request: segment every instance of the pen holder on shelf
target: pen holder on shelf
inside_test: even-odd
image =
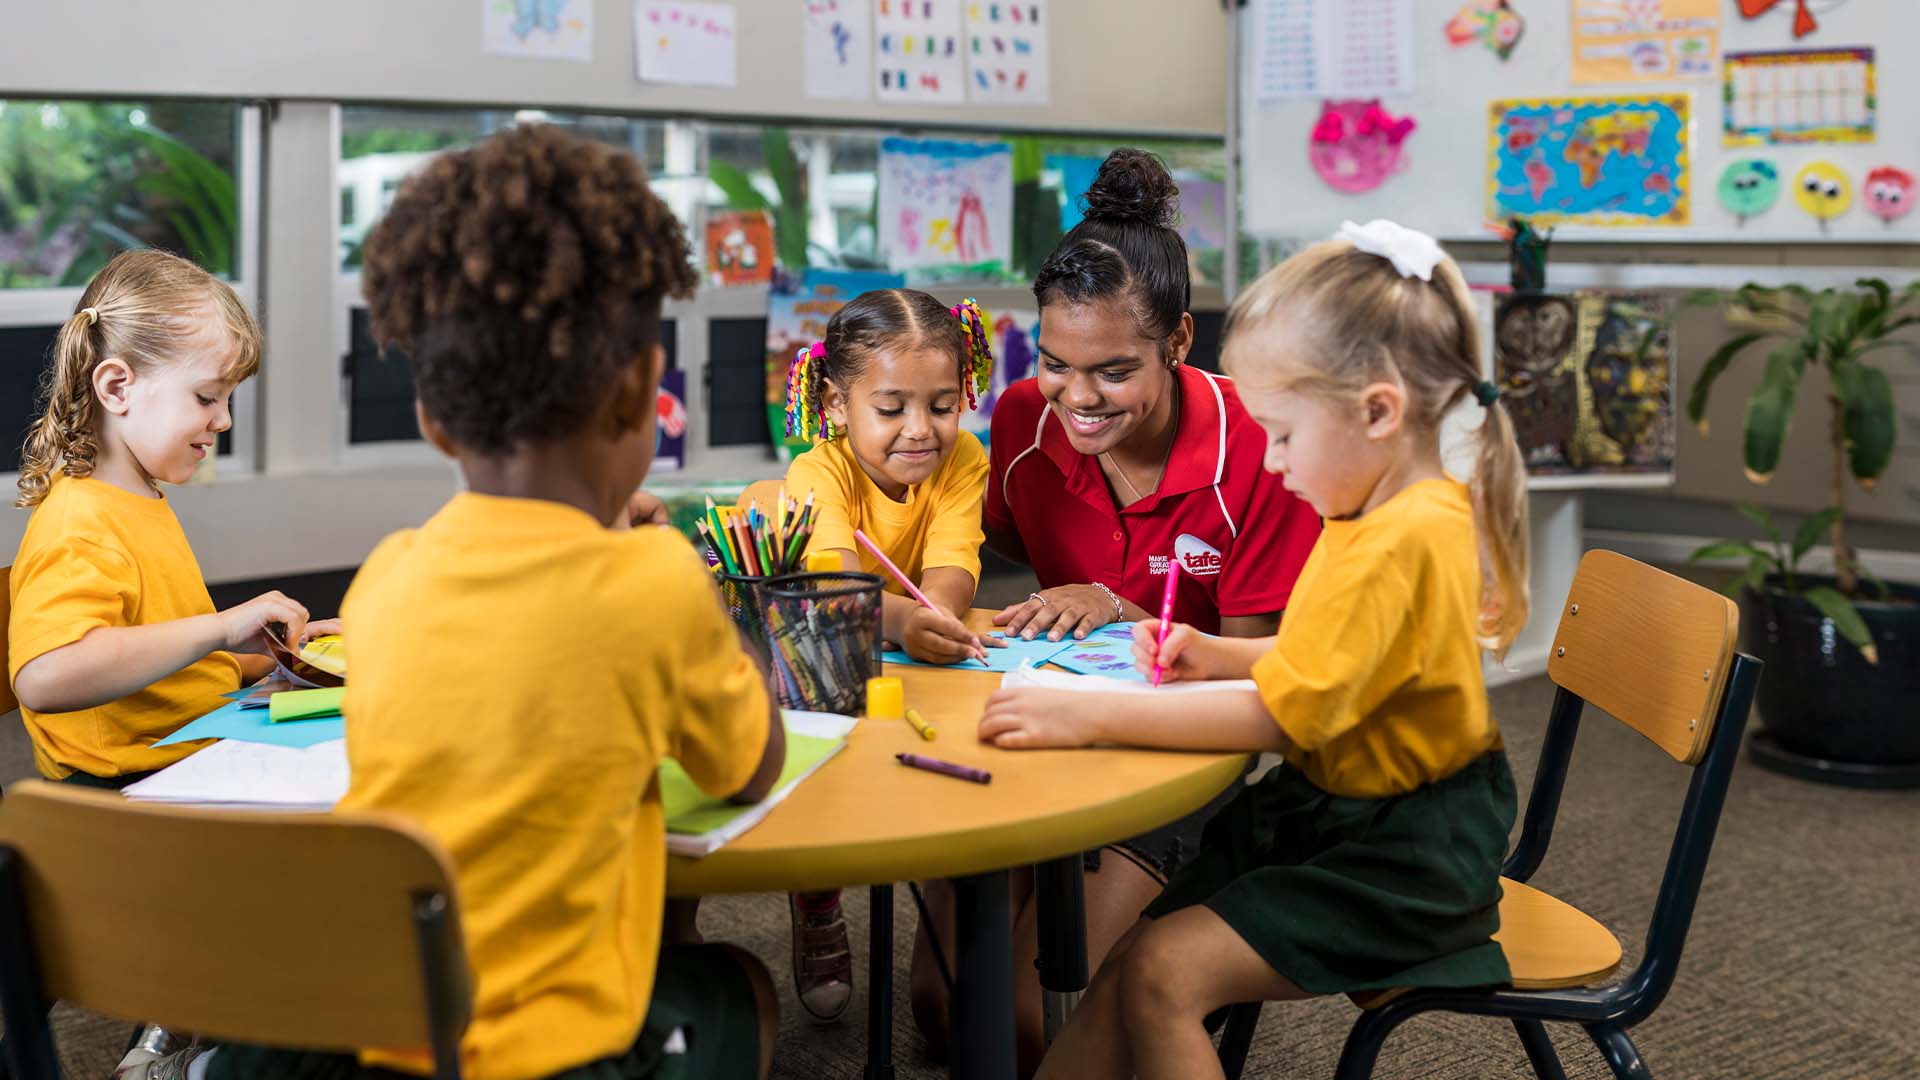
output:
[[[863,573],[795,573],[766,581],[760,590],[765,607],[765,634],[781,706],[856,715],[865,709],[867,679],[880,673],[881,578]]]

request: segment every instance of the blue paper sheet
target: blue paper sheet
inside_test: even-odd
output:
[[[1135,669],[1132,659],[1133,622],[1108,624],[1095,631],[1082,641],[1073,643],[1074,647],[1060,652],[1049,659],[1054,665],[1081,674],[1101,675],[1122,680],[1145,682],[1150,680]]]
[[[964,670],[987,670],[1004,673],[1017,669],[1024,660],[1037,665],[1043,664],[1057,653],[1081,643],[1070,640],[1055,642],[1042,637],[1027,641],[996,634],[992,637],[1007,641],[1007,648],[987,648],[988,664],[985,669],[975,660],[966,660],[956,664],[933,664],[913,659],[903,651],[888,651],[883,653],[884,663],[923,666],[954,667]]]
[[[268,710],[263,708],[245,709],[237,702],[232,702],[191,722],[154,745],[161,746],[198,739],[225,738],[295,748],[304,748],[321,742],[344,737],[344,719],[337,716],[319,719],[273,723],[268,720]]]

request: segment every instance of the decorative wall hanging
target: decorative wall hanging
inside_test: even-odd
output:
[[[1912,211],[1915,197],[1915,176],[1907,170],[1891,166],[1873,168],[1867,175],[1862,189],[1864,206],[1873,215],[1889,225]]]
[[[1841,5],[1846,0],[1737,0],[1741,15],[1750,20],[1769,15],[1792,14],[1792,33],[1796,40],[1806,37],[1819,29],[1815,11],[1825,13]]]
[[[1525,19],[1511,8],[1510,0],[1467,0],[1446,24],[1445,33],[1450,45],[1458,48],[1477,41],[1504,60],[1510,56],[1524,33]]]
[[[1772,207],[1778,199],[1781,187],[1777,165],[1770,161],[1761,159],[1742,159],[1731,162],[1723,171],[1718,182],[1717,193],[1720,204],[1743,225],[1748,217],[1759,215]]]
[[[1873,48],[1796,49],[1727,53],[1723,67],[1723,144],[1727,146],[1822,142],[1870,142],[1874,140],[1877,103],[1874,49]]]
[[[1394,116],[1381,107],[1379,99],[1324,101],[1321,116],[1311,130],[1308,149],[1311,167],[1328,185],[1343,193],[1360,193],[1377,187],[1394,173],[1405,167],[1405,141],[1418,125],[1410,115]]]
[[[1561,224],[1682,226],[1688,224],[1691,181],[1687,148],[1689,101],[1685,94],[1497,101],[1491,103],[1486,218],[1491,223],[1522,215],[1537,227]]]
[[[1846,212],[1852,204],[1852,190],[1850,182],[1838,166],[1826,161],[1818,161],[1801,168],[1794,182],[1795,199],[1800,208],[1820,221],[1823,231],[1830,220]]]

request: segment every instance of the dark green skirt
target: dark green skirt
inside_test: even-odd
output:
[[[546,1080],[679,1080],[740,1078],[748,1080],[757,1074],[760,1039],[757,1006],[750,977],[730,952],[717,945],[663,946],[648,1012],[634,1043],[625,1053],[559,1071]],[[227,1044],[207,1060],[206,1080],[419,1080],[409,1074],[361,1065],[356,1055]]]
[[[1206,827],[1197,856],[1144,912],[1150,918],[1201,903],[1219,915],[1280,974],[1310,993],[1327,994],[1399,987],[1451,987],[1505,984],[1511,977],[1503,952],[1490,938],[1498,928],[1499,874],[1516,812],[1515,785],[1505,754],[1495,750],[1445,779],[1400,796],[1372,799],[1333,796],[1315,787],[1290,765],[1276,768],[1226,806]]]

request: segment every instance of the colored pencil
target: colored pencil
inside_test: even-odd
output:
[[[931,609],[938,610],[913,582],[880,550],[874,542],[861,531],[856,529],[853,535],[903,587],[911,597],[923,606]],[[972,657],[984,667],[992,668],[983,655]]]

